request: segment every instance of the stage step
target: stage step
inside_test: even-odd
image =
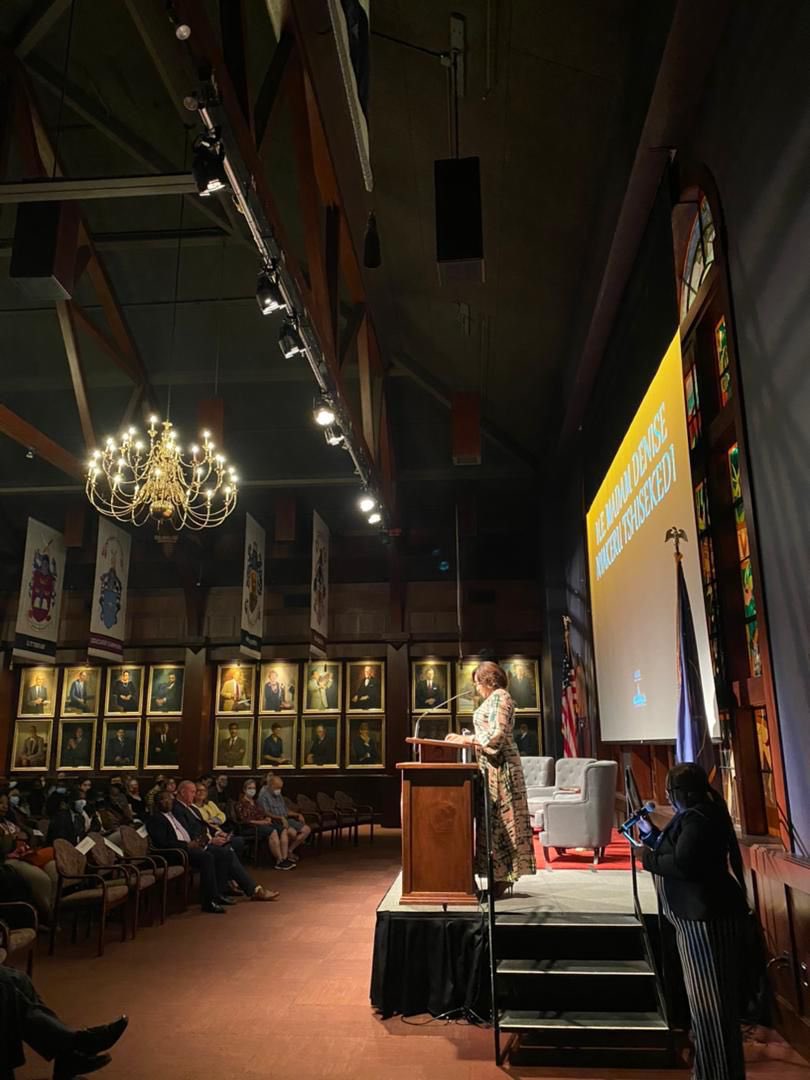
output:
[[[496,988],[500,1008],[519,1011],[529,1006],[536,1010],[553,1009],[558,1012],[568,1010],[608,1010],[619,1000],[627,1011],[643,1011],[657,1007],[654,972],[644,959],[595,959],[591,957],[574,959],[509,959],[499,961],[496,970]]]
[[[511,959],[500,961],[496,970],[499,975],[578,976],[649,976],[653,973],[648,963],[642,959],[619,960],[577,959],[573,960],[561,959]]]
[[[590,928],[630,929],[639,930],[641,924],[635,915],[623,913],[559,912],[535,912],[496,912],[495,919],[496,926],[513,927]]]
[[[535,1011],[506,1009],[500,1013],[500,1029],[505,1034],[520,1035],[519,1050],[540,1050],[547,1048],[582,1050],[600,1048],[666,1049],[670,1042],[670,1033],[666,1023],[658,1012],[606,1011]]]
[[[525,912],[496,914],[494,932],[496,957],[500,960],[516,958],[525,960],[556,959],[592,961],[617,960],[640,960],[645,958],[641,923],[632,915],[618,914]]]

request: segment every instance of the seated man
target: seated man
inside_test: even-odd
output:
[[[311,829],[299,812],[289,810],[283,796],[283,778],[269,771],[258,797],[258,802],[268,817],[278,822],[288,831],[288,851],[287,858],[297,862],[299,858],[294,852],[310,837]]]
[[[0,966],[0,1080],[13,1080],[14,1070],[24,1065],[24,1043],[48,1061],[54,1060],[53,1080],[68,1080],[100,1070],[110,1063],[111,1058],[106,1052],[117,1042],[127,1027],[128,1019],[122,1016],[108,1024],[77,1031],[67,1026],[40,999],[29,977],[22,972],[6,966]]]
[[[248,874],[230,843],[228,835],[221,832],[210,839],[207,826],[189,807],[193,801],[195,786],[192,781],[183,781],[178,787],[178,798],[166,809],[169,797],[168,792],[161,793],[158,799],[158,812],[151,821],[162,817],[165,826],[170,826],[175,835],[175,842],[164,846],[177,848],[179,841],[189,837],[187,848],[191,862],[200,868],[204,910],[214,913],[223,913],[225,905],[231,906],[235,901],[226,895],[228,881],[235,881],[239,888],[253,900],[266,901],[277,899],[279,894],[265,889],[257,884]]]

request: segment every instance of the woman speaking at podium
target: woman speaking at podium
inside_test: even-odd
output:
[[[532,836],[525,782],[519,753],[513,737],[514,704],[506,689],[508,676],[498,664],[489,661],[480,663],[473,674],[473,683],[483,701],[473,715],[474,735],[449,734],[445,741],[473,748],[483,775],[484,797],[488,797],[492,844],[494,883],[489,884],[496,899],[500,898],[509,886],[521,877],[535,872]],[[477,826],[476,868],[479,874],[487,874],[488,864],[482,805]]]

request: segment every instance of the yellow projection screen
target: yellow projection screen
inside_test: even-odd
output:
[[[684,529],[689,540],[681,546],[694,623],[706,709],[712,736],[718,736],[717,710],[701,580],[685,412],[680,341],[676,333],[587,514],[590,591],[601,732],[604,741],[675,740],[678,699],[676,624],[676,577],[673,544],[663,542],[670,525]]]

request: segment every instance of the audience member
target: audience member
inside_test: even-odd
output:
[[[227,821],[226,812],[211,799],[209,790],[204,781],[200,780],[196,783],[195,791],[194,804],[206,824],[220,828],[224,828]]]
[[[224,836],[241,860],[244,852],[245,842],[243,837],[234,835],[228,825],[225,813],[219,809],[216,805],[208,800],[208,790],[203,782],[193,783],[189,781],[183,782],[194,787],[192,803],[187,803],[187,792],[184,792],[183,802],[207,827],[210,838]]]
[[[310,837],[311,831],[300,812],[289,810],[283,796],[283,778],[269,771],[258,797],[259,804],[267,816],[277,823],[281,824],[288,834],[288,858],[297,863],[299,857],[294,852]]]
[[[238,822],[256,829],[260,839],[267,839],[268,846],[275,860],[275,869],[282,870],[295,869],[296,862],[288,857],[289,834],[282,823],[271,818],[256,800],[257,785],[255,780],[244,781],[241,797],[234,808]]]
[[[24,1043],[47,1061],[54,1061],[53,1080],[70,1080],[97,1071],[110,1063],[111,1058],[106,1052],[121,1038],[128,1024],[127,1016],[122,1016],[107,1024],[78,1031],[69,1027],[40,999],[30,978],[22,972],[10,967],[0,966],[0,1080],[13,1080],[14,1070],[25,1064]]]
[[[127,801],[131,810],[134,821],[141,823],[145,821],[147,814],[145,803],[140,793],[139,780],[133,776],[127,779],[125,788]]]
[[[0,796],[0,854],[5,866],[25,882],[40,916],[46,922],[50,921],[53,902],[53,885],[56,873],[46,871],[45,867],[53,867],[53,848],[36,849],[32,847],[33,836],[17,823],[15,814],[9,803],[8,793],[3,792]]]
[[[228,790],[228,776],[225,774],[220,774],[216,779],[214,785],[210,790],[210,798],[220,809],[227,810],[227,805],[229,801]]]

